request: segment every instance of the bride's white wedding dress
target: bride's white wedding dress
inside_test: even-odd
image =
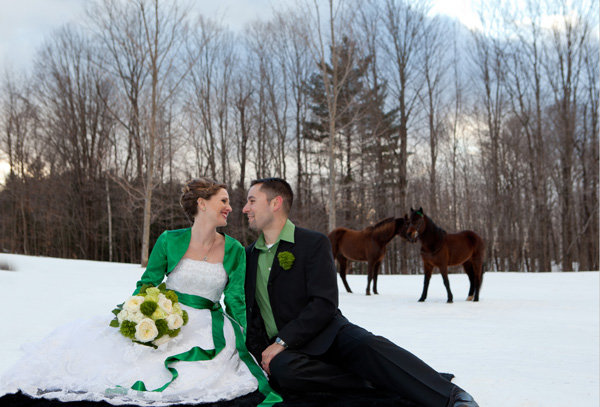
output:
[[[108,326],[113,314],[76,321],[57,329],[42,341],[24,347],[25,356],[0,378],[0,395],[20,391],[32,397],[54,398],[63,401],[76,401],[80,400],[105,401],[115,405],[126,404],[161,406],[183,403],[198,403],[232,399],[257,390],[257,381],[239,356],[235,344],[235,336],[231,321],[225,316],[224,332],[226,347],[213,360],[190,362],[177,362],[171,365],[179,372],[178,377],[162,392],[147,391],[143,392],[129,389],[136,381],[143,381],[148,390],[160,388],[171,379],[172,375],[163,364],[167,357],[185,352],[196,346],[206,349],[213,349],[212,323],[211,312],[207,309],[196,309],[180,304],[189,314],[189,322],[181,330],[179,335],[157,349],[137,344],[121,335],[118,330]],[[184,293],[200,296],[217,303],[220,299],[227,281],[227,275],[222,265],[183,258],[166,279],[167,288]]]

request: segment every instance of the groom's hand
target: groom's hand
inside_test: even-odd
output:
[[[274,357],[285,349],[283,346],[276,343],[273,343],[265,349],[262,353],[262,357],[261,366],[269,376],[270,374],[270,362]]]

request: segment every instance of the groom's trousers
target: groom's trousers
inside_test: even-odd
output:
[[[360,389],[371,388],[382,389],[409,399],[423,406],[433,406],[446,407],[453,390],[456,386],[414,355],[383,337],[374,335],[362,328],[352,324],[348,324],[340,329],[332,345],[324,354],[315,356],[292,350],[285,350],[274,357],[270,362],[271,381],[284,391],[305,392],[329,389]]]

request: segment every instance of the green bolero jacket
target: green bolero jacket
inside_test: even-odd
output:
[[[136,285],[134,295],[139,292],[143,284],[152,284],[157,287],[163,280],[175,267],[187,251],[191,238],[191,228],[174,230],[166,230],[158,238],[153,248],[145,271]],[[246,309],[244,288],[246,267],[246,257],[245,250],[241,243],[228,235],[225,235],[225,244],[223,265],[228,277],[228,281],[224,290],[224,301],[227,313],[243,327],[243,332],[246,333]]]

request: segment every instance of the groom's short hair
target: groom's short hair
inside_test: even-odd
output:
[[[277,196],[281,196],[283,201],[283,208],[286,215],[290,212],[293,201],[293,192],[291,186],[284,179],[272,177],[273,178],[264,178],[251,181],[251,187],[257,184],[261,184],[259,189],[266,194],[268,199],[271,200]]]

